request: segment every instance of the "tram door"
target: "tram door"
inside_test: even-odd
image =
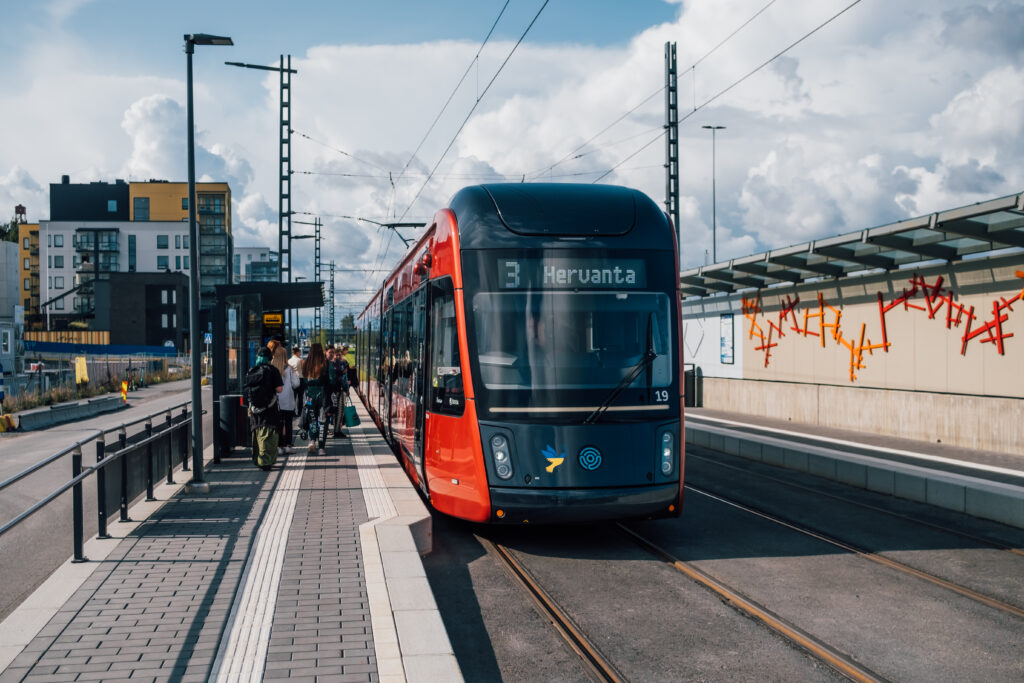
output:
[[[397,344],[397,335],[395,315],[395,310],[393,305],[394,297],[393,288],[387,292],[386,303],[387,308],[384,318],[385,325],[383,362],[384,366],[382,375],[383,381],[383,390],[381,412],[385,436],[389,441],[393,438],[391,426],[392,420],[392,393],[395,379]]]
[[[428,286],[422,286],[412,297],[412,349],[414,361],[411,382],[411,396],[415,402],[415,415],[413,459],[425,494],[427,496],[424,459],[424,433],[426,384],[425,379],[425,368],[427,364],[426,349],[428,348],[426,319]]]

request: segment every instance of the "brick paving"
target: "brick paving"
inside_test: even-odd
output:
[[[377,681],[377,672],[358,526],[368,520],[354,456],[347,440],[336,441],[326,457],[312,455],[308,459],[293,517],[282,573],[263,680],[284,679],[295,681]]]
[[[11,681],[206,681],[210,674],[256,530],[280,477],[280,470],[265,473],[253,467],[247,458],[233,458],[207,470],[212,494],[177,495],[119,545],[0,676],[0,683]],[[287,544],[264,678],[299,681],[375,681],[377,674],[359,543],[358,525],[367,520],[351,446],[344,441],[331,441],[328,456],[308,458]]]

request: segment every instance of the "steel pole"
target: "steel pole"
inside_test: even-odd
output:
[[[192,457],[193,476],[191,482],[201,489],[209,486],[205,484],[202,457],[203,449],[200,363],[199,350],[201,346],[199,315],[199,239],[196,212],[193,86],[193,76],[192,57],[194,50],[194,45],[191,40],[186,39],[187,71],[187,143],[188,165],[188,207],[189,211],[190,296],[189,304],[190,326],[192,427],[193,452]]]

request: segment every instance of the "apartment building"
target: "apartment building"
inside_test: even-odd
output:
[[[279,256],[277,252],[265,247],[236,247],[233,252],[233,283],[238,284],[244,282],[279,282]]]

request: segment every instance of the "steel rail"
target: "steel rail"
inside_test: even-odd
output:
[[[687,454],[688,458],[698,459],[720,467],[745,473],[792,488],[835,500],[864,509],[869,510],[907,521],[984,545],[1015,554],[1024,556],[1024,549],[1015,547],[997,540],[985,538],[916,518],[877,506],[852,500],[841,496],[791,482],[785,479],[722,462],[716,459],[697,454],[693,450],[689,450]]]
[[[1003,611],[1024,619],[1024,609],[903,563],[872,552],[818,531],[805,527],[751,506],[721,496],[691,485],[686,485],[688,489],[717,501],[836,547],[865,559],[923,580],[951,591],[995,609]]]
[[[499,560],[532,598],[542,615],[548,619],[574,652],[578,655],[593,679],[600,681],[619,683],[626,680],[577,626],[573,622],[569,616],[537,582],[507,548],[490,540],[477,535],[477,540]]]
[[[714,592],[728,604],[748,615],[753,617],[851,680],[861,683],[880,683],[887,680],[854,660],[849,656],[822,641],[779,616],[689,563],[680,560],[619,522],[618,528],[639,546],[661,559],[691,579]]]

